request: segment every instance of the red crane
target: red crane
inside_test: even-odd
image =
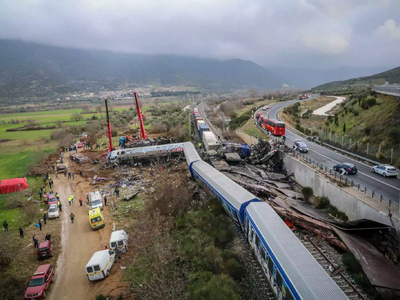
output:
[[[146,140],[147,138],[147,137],[144,126],[143,119],[144,116],[142,115],[139,103],[138,96],[137,92],[135,90],[134,92],[135,101],[136,103],[136,107],[140,124],[140,139],[142,139]]]
[[[111,128],[110,123],[108,107],[107,98],[105,98],[106,113],[107,123],[108,133],[109,143],[109,147],[108,152],[109,152],[113,151],[112,138]]]

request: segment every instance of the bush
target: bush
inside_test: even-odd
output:
[[[366,126],[364,129],[365,134],[368,136],[371,134],[372,128],[370,126]]]
[[[391,127],[389,130],[389,135],[393,143],[393,144],[397,144],[400,143],[400,127]]]
[[[376,105],[377,103],[376,98],[374,97],[368,97],[366,101],[366,104],[368,108],[370,108]]]
[[[301,191],[301,192],[303,195],[305,202],[307,202],[308,203],[311,196],[313,196],[313,189],[310,187],[303,187]]]
[[[111,136],[113,137],[117,137],[118,135],[118,131],[114,130],[111,131]]]
[[[353,109],[352,112],[354,115],[354,116],[358,116],[359,115],[359,111],[355,109]]]
[[[237,283],[231,278],[224,274],[218,275],[214,275],[209,272],[200,272],[202,273],[197,273],[192,276],[191,281],[188,288],[189,294],[188,299],[195,300],[213,299],[226,300],[240,300],[240,289]]]
[[[330,201],[328,197],[318,197],[317,199],[318,203],[317,201],[317,205],[316,207],[320,209],[325,209],[329,207],[330,203]]]
[[[26,218],[26,219],[29,223],[30,224],[34,222],[37,218],[38,212],[39,214],[39,209],[37,204],[35,203],[29,203],[24,206],[24,211]]]

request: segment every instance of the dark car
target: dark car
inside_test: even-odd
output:
[[[341,163],[343,164],[338,164],[333,166],[333,170],[339,172],[344,175],[352,174],[356,174],[358,170],[357,169],[355,165],[348,163]]]
[[[308,149],[307,145],[303,142],[301,141],[295,140],[293,147],[294,150],[304,153],[307,153],[309,149]]]
[[[42,259],[43,258],[52,257],[53,251],[53,245],[51,241],[49,240],[45,240],[39,244],[37,252],[37,256],[38,260]]]
[[[33,299],[39,299],[46,298],[46,291],[53,280],[54,276],[54,267],[49,264],[44,265],[40,265],[35,272],[32,277],[28,287],[25,293],[24,300]]]

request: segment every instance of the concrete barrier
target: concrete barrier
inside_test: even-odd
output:
[[[322,174],[299,160],[291,156],[286,154],[284,158],[284,165],[288,173],[294,173],[295,179],[300,185],[304,187],[308,186],[312,188],[315,196],[323,197],[329,197],[330,203],[348,216],[349,220],[364,219],[368,219],[392,226],[389,216],[388,205],[373,200],[368,197],[365,197],[362,193],[351,188],[342,188],[333,183],[326,177]],[[392,222],[398,233],[400,230],[400,219],[399,212],[395,208],[391,209],[392,217]]]

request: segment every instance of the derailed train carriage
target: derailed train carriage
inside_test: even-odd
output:
[[[109,153],[106,159],[112,161],[117,161],[121,163],[139,162],[143,162],[165,156],[176,157],[183,154],[183,143],[176,143],[174,144],[158,145],[154,146],[142,147],[131,148],[115,150]]]
[[[246,240],[251,246],[277,299],[282,300],[302,299],[307,300],[336,300],[349,299],[291,231],[283,221],[267,203],[261,201],[255,196],[203,161],[201,159],[192,143],[184,143],[183,147],[189,169],[193,179],[197,181],[210,194],[218,198],[227,213],[238,227],[244,232]]]

